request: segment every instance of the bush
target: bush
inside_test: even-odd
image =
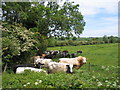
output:
[[[7,65],[7,63],[9,67],[13,65],[11,64],[21,63],[25,63],[30,61],[30,57],[35,54],[38,50],[42,52],[46,50],[47,46],[47,41],[43,39],[45,38],[38,33],[35,33],[30,30],[27,30],[24,26],[23,28],[20,24],[12,25],[5,23],[7,24],[3,24],[3,28],[2,43],[2,56],[3,66]],[[39,35],[39,39],[38,37]]]
[[[48,47],[54,47],[56,42],[57,41],[53,38],[49,38],[48,41]]]

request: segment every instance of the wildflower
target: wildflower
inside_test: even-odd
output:
[[[103,84],[100,82],[98,82],[98,86],[101,86]]]
[[[92,76],[92,78],[95,78],[95,76]]]
[[[119,82],[117,79],[116,82]]]
[[[115,83],[114,81],[113,86],[117,86],[116,81]]]
[[[26,85],[22,85],[25,87],[26,87]]]
[[[40,83],[42,83],[42,80],[38,80],[38,79],[36,80]]]
[[[42,83],[42,80],[39,80],[39,83]]]
[[[108,82],[109,86],[111,83],[112,82]]]
[[[27,84],[29,85],[31,83],[28,82]]]
[[[110,69],[106,68],[107,71]]]
[[[107,80],[104,82],[109,82]]]
[[[109,85],[105,85],[108,87],[109,87]]]
[[[105,66],[102,66],[102,69],[105,69]]]
[[[35,82],[35,85],[38,85],[38,82]]]
[[[96,81],[99,81],[97,78]]]

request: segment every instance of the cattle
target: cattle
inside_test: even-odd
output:
[[[71,56],[73,58],[77,57],[76,56],[76,53],[72,53]]]
[[[66,50],[64,50],[63,53],[68,53],[68,51]]]
[[[43,67],[47,67],[48,63],[53,61],[51,60],[53,59],[48,59],[38,58],[37,61],[36,59],[34,63],[37,64],[41,64],[45,66]]]
[[[65,51],[62,51],[60,57],[65,57],[68,58],[66,57],[70,58],[70,55],[68,51],[67,50],[63,50]]]
[[[38,59],[43,57],[40,56],[33,56],[32,58],[31,56],[32,62],[33,63]]]
[[[19,67],[17,68],[15,73],[18,74],[22,73],[26,70],[30,70],[36,72],[43,72],[47,74],[47,72],[45,70],[41,69],[39,69],[31,67]]]
[[[13,66],[13,72],[15,73],[17,68],[20,67],[27,67],[38,68],[42,68],[42,64],[20,64]]]
[[[60,57],[65,57],[68,58],[66,57],[70,58],[70,54],[68,53],[64,53],[62,52]]]
[[[77,51],[77,55],[78,54],[84,53],[81,51]]]
[[[81,56],[79,56],[75,58],[61,58],[59,59],[59,63],[64,63],[73,64],[76,69],[78,69],[84,64],[86,64],[86,58]]]
[[[56,55],[60,55],[60,51],[58,50],[52,50],[48,51],[49,50],[45,51],[46,56],[43,58],[52,59],[56,57],[58,56]]]
[[[43,58],[48,59],[53,59],[55,57],[51,54],[49,55],[47,55]]]
[[[60,63],[56,62],[52,62],[48,63],[48,68],[47,66],[48,72],[48,73],[52,73],[61,72],[72,73],[73,71],[72,70],[73,64]]]

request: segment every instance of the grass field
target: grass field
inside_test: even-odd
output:
[[[55,47],[51,47],[47,49],[50,50],[67,50],[71,53],[75,53],[76,51],[81,50],[84,52],[81,54],[80,55],[88,58],[87,64],[84,65],[78,70],[73,69],[74,73],[72,74],[61,73],[51,74],[47,75],[43,73],[38,73],[27,71],[25,73],[21,74],[16,74],[5,72],[7,73],[3,73],[3,82],[2,84],[3,88],[63,88],[67,89],[84,88],[120,88],[119,82],[118,69],[120,69],[120,68],[118,65],[118,45],[117,43],[115,44],[102,44],[94,45],[76,46],[71,46]],[[58,61],[57,57],[54,61]]]

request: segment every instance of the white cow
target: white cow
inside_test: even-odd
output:
[[[73,65],[73,64],[60,63],[56,62],[51,62],[49,63],[48,64],[48,73],[64,72],[71,73],[74,71],[72,71]]]
[[[31,67],[18,67],[16,70],[16,74],[22,73],[26,70],[30,70],[36,72],[43,72],[47,74],[47,72],[45,70],[41,69],[39,69]]]

